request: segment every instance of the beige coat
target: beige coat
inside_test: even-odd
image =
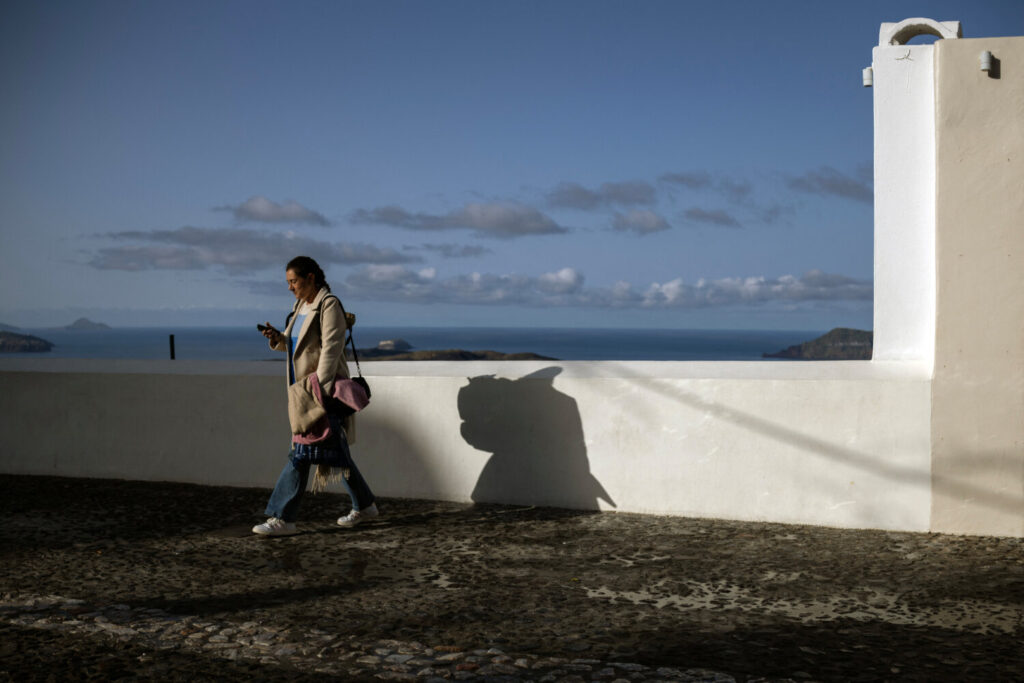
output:
[[[334,378],[338,375],[350,377],[345,355],[345,343],[347,327],[346,318],[338,299],[334,295],[323,301],[330,293],[322,287],[309,307],[310,311],[298,333],[294,354],[294,368],[296,377],[292,377],[292,366],[286,363],[286,376],[289,388],[295,383],[296,378],[301,381],[314,372],[326,396],[333,391]],[[289,320],[282,336],[269,341],[271,349],[284,352],[288,350],[287,340],[291,336],[296,319],[294,315]],[[345,420],[344,426],[350,443],[354,441],[354,420],[350,417]],[[297,301],[292,310],[295,314],[304,303]],[[289,412],[299,409],[290,399]]]

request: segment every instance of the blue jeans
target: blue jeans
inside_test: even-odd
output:
[[[297,461],[290,457],[281,473],[268,502],[265,513],[269,517],[276,517],[288,522],[296,521],[298,509],[302,498],[305,493],[311,464],[307,461]],[[348,456],[346,465],[350,475],[342,481],[352,501],[352,508],[358,511],[375,503],[375,498],[352,459]]]

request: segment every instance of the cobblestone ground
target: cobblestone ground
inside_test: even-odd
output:
[[[380,500],[382,518],[352,529],[338,528],[333,520],[348,509],[345,497],[329,493],[308,497],[297,537],[263,538],[249,534],[265,502],[266,490],[100,480],[0,476],[0,558],[0,680],[200,680],[749,681],[1024,680],[1024,542],[1011,539],[880,532],[499,506],[471,506],[411,500]]]

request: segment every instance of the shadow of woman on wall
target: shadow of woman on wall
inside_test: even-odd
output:
[[[481,474],[471,495],[473,502],[540,505],[597,511],[599,498],[615,508],[614,501],[590,471],[580,414],[575,399],[553,388],[553,380],[563,370],[559,367],[549,367],[515,380],[484,376],[473,377],[458,393],[458,408],[462,420],[461,433],[466,442],[476,449],[492,453]]]

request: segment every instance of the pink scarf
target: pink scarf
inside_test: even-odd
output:
[[[369,401],[362,386],[353,380],[337,375],[333,384],[332,397],[340,401],[357,412],[365,408]],[[292,443],[311,444],[322,442],[331,436],[331,427],[325,411],[323,416],[318,419],[308,431],[302,434],[293,435]],[[311,375],[308,383],[312,394],[318,404],[322,407],[324,403],[320,384],[315,375]]]

